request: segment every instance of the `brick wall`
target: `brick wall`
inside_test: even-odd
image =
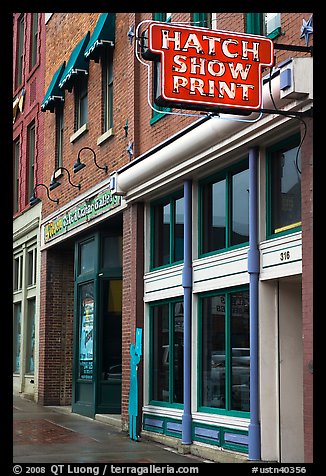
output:
[[[129,388],[130,370],[130,344],[135,342],[136,327],[143,327],[143,294],[144,252],[144,209],[142,203],[137,203],[128,207],[124,214],[123,227],[123,283],[122,314],[122,376],[122,409],[121,414],[123,428],[127,428],[129,420],[128,415]],[[143,368],[141,360],[138,370],[139,384],[139,401],[141,404],[142,399],[142,374]],[[140,404],[139,415],[141,414],[141,406]]]
[[[24,15],[24,42],[23,57],[22,80],[21,84],[16,86],[13,80],[13,99],[19,96],[24,89],[25,93],[23,107],[23,113],[18,112],[13,127],[13,140],[16,141],[19,137],[20,143],[19,191],[19,200],[18,211],[14,216],[14,218],[23,212],[29,207],[28,178],[28,146],[27,133],[29,125],[35,122],[35,147],[34,184],[42,182],[44,155],[43,143],[44,139],[44,117],[40,110],[41,103],[43,99],[44,95],[45,55],[45,32],[44,13],[39,13],[38,32],[38,45],[37,62],[31,70],[29,60],[31,52],[30,41],[32,18],[32,13],[14,13],[13,18],[13,78],[16,78],[16,53],[18,34],[17,32],[18,22],[21,16]]]
[[[39,346],[40,350],[39,361],[39,371],[38,400],[41,405],[66,405],[71,403],[72,381],[73,324],[74,286],[73,271],[73,252],[51,249],[42,252],[40,302],[40,315]]]
[[[313,462],[313,376],[310,369],[313,359],[313,119],[309,118],[303,119],[307,125],[306,135],[302,145],[301,158],[302,156],[302,180],[301,184],[302,196],[302,311],[303,361],[303,381],[304,429],[305,463]],[[301,130],[302,138],[305,132],[303,124]]]

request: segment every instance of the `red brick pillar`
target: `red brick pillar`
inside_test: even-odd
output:
[[[129,424],[128,408],[129,392],[130,366],[130,344],[135,342],[135,337],[136,327],[143,327],[144,318],[143,313],[143,284],[144,262],[144,207],[142,203],[131,204],[124,212],[123,223],[123,286],[122,309],[122,365],[123,369],[122,376],[122,407],[121,412],[122,428],[126,430]],[[139,406],[141,409],[142,399],[142,358],[138,369],[139,387]],[[139,411],[139,422],[141,419],[141,415]]]
[[[38,402],[44,405],[67,405],[71,403],[72,387],[73,332],[74,287],[73,270],[74,259],[73,251],[63,251],[52,248],[41,253],[41,278],[40,301],[40,344],[38,390]]]
[[[302,199],[302,315],[303,357],[303,400],[304,422],[304,440],[305,462],[308,463],[313,462],[313,376],[312,372],[313,352],[313,118],[304,118],[307,128],[306,135],[302,145],[301,155],[302,169],[301,181]],[[301,133],[303,138],[304,130],[304,126],[302,125]]]

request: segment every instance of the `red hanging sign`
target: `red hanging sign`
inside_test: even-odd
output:
[[[259,110],[262,105],[262,86],[261,75],[263,66],[271,66],[273,62],[273,44],[270,39],[260,36],[175,25],[167,23],[152,22],[148,28],[148,37],[143,44],[142,54],[144,58],[160,62],[160,71],[159,82],[155,99],[155,103],[159,105],[188,109],[205,110],[219,110],[235,112],[231,109],[249,110]]]

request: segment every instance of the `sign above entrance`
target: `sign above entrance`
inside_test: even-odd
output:
[[[250,112],[245,110],[259,110],[262,105],[261,82],[262,67],[273,65],[273,44],[271,40],[265,37],[225,31],[212,30],[159,22],[152,22],[143,34],[142,55],[144,59],[155,61],[156,69],[156,92],[155,103],[160,106],[168,106],[177,108],[236,113],[240,110],[245,114]]]
[[[70,208],[43,225],[43,234],[44,244],[49,242],[86,222],[89,222],[99,216],[121,204],[121,197],[117,196],[113,196],[110,189],[106,189]]]

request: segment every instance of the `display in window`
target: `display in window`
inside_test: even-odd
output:
[[[82,291],[81,316],[80,341],[80,354],[79,358],[80,362],[79,369],[79,378],[86,380],[91,380],[93,376],[93,358],[94,336],[94,309],[93,286],[94,285],[90,284],[84,286]]]

